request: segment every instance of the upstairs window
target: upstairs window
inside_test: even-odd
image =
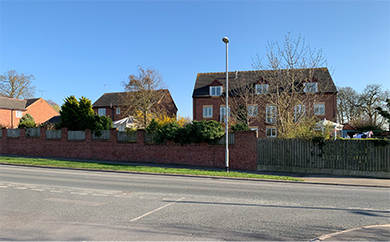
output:
[[[203,117],[205,118],[209,118],[213,116],[213,107],[211,106],[203,106]]]
[[[22,111],[16,111],[16,115],[15,113],[16,118],[22,118]]]
[[[271,106],[266,106],[266,123],[276,123],[277,121],[277,107],[275,106],[273,106],[269,105]]]
[[[116,114],[120,114],[120,108],[118,106],[116,109]]]
[[[99,108],[98,111],[98,115],[101,116],[106,116],[106,109],[104,108]]]
[[[258,105],[248,105],[248,115],[251,116],[257,116],[258,114]]]
[[[306,93],[314,93],[318,92],[318,86],[316,82],[307,82],[309,83],[304,83],[304,90],[302,90]]]
[[[256,94],[267,94],[268,92],[269,85],[267,84],[256,84],[255,87]]]
[[[325,104],[323,103],[317,103],[319,104],[314,104],[314,114],[317,115],[325,115]]]
[[[301,105],[303,104],[299,105],[295,105],[294,114],[294,121],[297,122],[305,116],[305,105]]]
[[[210,86],[210,95],[213,96],[221,96],[222,92],[222,86]]]

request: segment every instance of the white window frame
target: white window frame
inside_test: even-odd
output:
[[[221,96],[222,94],[222,86],[210,86],[210,90],[209,88],[210,94],[212,96]]]
[[[226,106],[220,106],[220,122],[226,123],[226,118],[224,118],[226,111]],[[228,107],[228,116],[230,120],[230,107]]]
[[[270,84],[256,84],[255,87],[255,93],[258,94],[266,94],[268,93],[269,85]]]
[[[22,118],[23,115],[22,112],[23,111],[17,110],[15,112],[15,117],[18,118]]]
[[[304,83],[304,92],[307,93],[317,93],[318,91],[318,83],[314,82],[306,82],[308,83]]]
[[[258,115],[258,105],[252,104],[254,105],[248,105],[248,115],[252,117],[254,117]]]
[[[294,110],[294,118],[295,122],[298,122],[301,118],[305,116],[305,105],[301,104],[297,104],[299,105],[295,105]]]
[[[117,107],[116,110],[116,114],[120,114],[121,112],[120,107]]]
[[[101,116],[106,116],[106,108],[99,108],[98,111],[98,115]]]
[[[267,105],[266,108],[266,123],[276,123],[277,121],[277,107],[273,105]]]
[[[273,137],[271,138],[277,137],[277,129],[274,127],[266,127],[266,132],[265,130],[266,134],[266,137]],[[270,135],[268,135],[269,133],[270,131]]]
[[[203,118],[209,118],[213,117],[213,106],[203,106]]]
[[[314,106],[314,115],[325,115],[325,103],[315,103]]]

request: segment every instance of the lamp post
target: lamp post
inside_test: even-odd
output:
[[[229,159],[228,140],[228,131],[229,115],[228,96],[228,73],[228,47],[229,39],[226,37],[225,36],[222,40],[226,45],[226,83],[225,87],[226,99],[225,116],[226,115],[225,129],[226,147],[225,152],[225,156],[226,172],[229,172]]]

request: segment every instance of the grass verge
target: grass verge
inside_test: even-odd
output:
[[[299,181],[303,181],[303,179],[296,178],[285,176],[266,175],[241,172],[231,172],[207,170],[179,168],[171,168],[150,166],[128,165],[113,164],[94,162],[87,162],[79,161],[38,158],[31,158],[7,156],[0,156],[0,163],[12,164],[27,165],[47,167],[55,167],[70,168],[99,170],[118,171],[138,172],[147,173],[170,174],[192,175],[207,176],[224,177],[247,178],[278,180]]]

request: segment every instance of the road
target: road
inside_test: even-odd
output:
[[[299,240],[308,241],[323,235],[349,229],[371,225],[388,224],[390,220],[389,189],[382,188],[324,185],[287,182],[262,181],[238,179],[211,178],[127,173],[91,171],[0,165],[0,240],[177,240]]]

